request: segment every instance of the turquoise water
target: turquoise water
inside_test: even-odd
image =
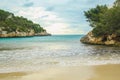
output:
[[[89,65],[95,65],[104,64],[108,64],[112,63],[113,64],[120,63],[120,47],[111,47],[99,45],[93,45],[83,44],[80,42],[80,38],[84,35],[54,35],[52,36],[33,37],[19,38],[0,38],[0,72],[10,72],[23,71],[27,70],[29,71],[33,70],[37,70],[41,68],[53,66],[72,66]]]

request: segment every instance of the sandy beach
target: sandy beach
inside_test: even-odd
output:
[[[84,66],[80,66],[66,67],[56,67],[45,69],[40,70],[36,72],[37,71],[33,72],[19,72],[5,73],[1,73],[0,76],[0,80],[120,80],[120,64],[108,64],[104,65],[95,65],[91,66],[91,65]]]

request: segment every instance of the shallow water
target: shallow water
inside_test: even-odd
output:
[[[1,73],[5,72],[9,72],[26,71],[24,70],[29,71],[38,70],[42,68],[54,66],[73,66],[86,65],[90,65],[109,64],[119,64],[120,62],[120,47],[111,47],[99,45],[93,45],[83,44],[80,42],[80,38],[84,35],[55,35],[51,36],[34,37],[18,38],[0,38],[0,71]]]

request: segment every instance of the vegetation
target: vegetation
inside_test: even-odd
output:
[[[29,20],[23,17],[13,16],[15,15],[11,13],[3,10],[0,10],[0,29],[2,29],[4,31],[11,32],[15,31],[22,32],[30,32],[30,30],[34,30],[35,33],[37,33],[45,31],[39,24],[36,24]]]
[[[114,4],[114,6],[120,6],[120,0],[116,0]]]
[[[116,2],[115,2],[113,7],[109,8],[105,5],[99,5],[95,8],[90,9],[90,10],[85,12],[85,15],[87,19],[87,21],[89,21],[91,26],[93,27],[93,31],[92,31],[94,35],[94,36],[98,37],[99,36],[115,34],[118,36],[120,36],[120,0],[116,0]]]

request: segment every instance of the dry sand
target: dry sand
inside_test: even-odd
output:
[[[120,64],[109,64],[105,65],[101,65],[87,66],[81,66],[65,67],[57,67],[56,69],[56,67],[45,69],[40,70],[36,72],[21,72],[5,73],[1,73],[0,76],[0,80],[120,80]]]

